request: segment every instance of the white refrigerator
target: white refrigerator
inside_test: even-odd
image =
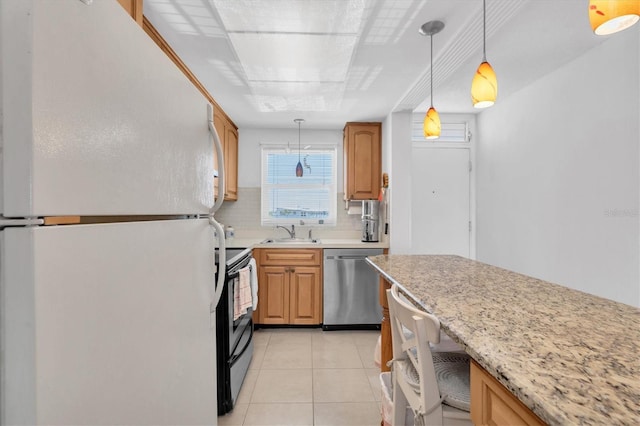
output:
[[[213,140],[217,140],[218,158],[223,158],[207,101],[121,7],[116,0],[0,0],[0,19],[2,126],[0,130],[2,177],[0,184],[0,423],[5,424],[216,424],[216,361],[215,309],[221,288],[215,281],[214,249],[219,245],[224,266],[224,239],[216,243],[214,230],[224,235],[212,216],[222,201],[214,202]],[[44,217],[81,216],[83,223],[52,226],[43,225]]]

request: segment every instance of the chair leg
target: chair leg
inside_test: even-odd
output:
[[[392,426],[405,426],[406,410],[408,405],[408,401],[398,383],[395,377],[395,374],[393,374],[393,409]]]

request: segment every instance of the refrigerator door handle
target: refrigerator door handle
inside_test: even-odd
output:
[[[1,215],[0,216],[0,230],[6,227],[13,227],[32,226],[36,226],[44,224],[44,220],[40,218],[7,218]]]
[[[212,294],[212,298],[210,306],[210,312],[214,313],[217,306],[220,300],[225,283],[226,267],[226,244],[224,234],[224,230],[220,224],[215,220],[213,216],[209,216],[209,222],[216,231],[218,244],[217,285],[214,281],[214,287],[211,293]]]
[[[209,133],[210,133],[216,152],[218,167],[218,197],[210,211],[210,215],[213,215],[221,206],[224,200],[225,184],[224,156],[220,139],[214,125],[213,116],[213,108],[211,104],[207,102],[207,112]]]

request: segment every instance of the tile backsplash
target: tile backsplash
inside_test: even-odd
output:
[[[282,230],[276,230],[275,226],[261,226],[260,219],[261,197],[261,188],[238,188],[238,201],[232,202],[225,202],[216,215],[216,219],[225,226],[230,225],[235,229],[236,237],[242,238],[253,237],[261,237],[286,236],[286,232]],[[362,228],[360,215],[348,215],[343,198],[344,193],[337,193],[337,222],[335,226],[323,226],[319,225],[311,226],[296,226],[298,235],[306,237],[311,227],[314,238],[351,239],[360,238]]]

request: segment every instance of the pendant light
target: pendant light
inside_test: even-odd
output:
[[[471,93],[472,103],[475,108],[487,108],[494,104],[497,97],[497,78],[495,73],[491,66],[486,59],[486,1],[483,0],[483,58],[481,63],[477,69],[472,81]]]
[[[589,18],[592,28],[596,35],[609,35],[623,30],[630,27],[640,20],[640,0],[590,0],[589,5]]]
[[[298,152],[299,156],[299,160],[296,167],[296,177],[302,177],[303,175],[303,168],[300,159],[300,129],[301,123],[305,121],[304,119],[298,118],[293,120],[298,124],[299,132],[299,147]]]
[[[430,37],[430,98],[431,104],[423,123],[423,131],[426,139],[434,139],[439,138],[441,131],[441,124],[438,112],[436,110],[433,106],[433,35],[441,31],[444,27],[444,23],[440,21],[429,21],[421,26],[419,33]]]

